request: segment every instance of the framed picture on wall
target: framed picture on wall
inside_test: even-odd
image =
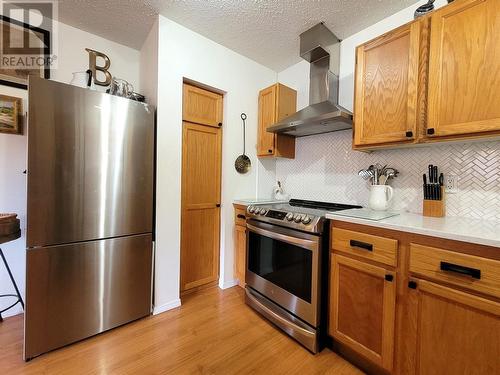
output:
[[[22,100],[21,98],[3,95],[0,95],[0,133],[17,134],[22,135]]]
[[[48,58],[51,52],[50,43],[50,32],[10,18],[0,14],[0,27],[1,43],[0,56],[2,64],[0,66],[0,84],[23,89],[27,89],[29,75],[35,75],[44,78],[50,78],[50,68],[48,64]]]

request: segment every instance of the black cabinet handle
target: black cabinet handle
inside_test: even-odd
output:
[[[394,275],[388,274],[385,275],[385,280],[391,282],[392,282],[394,277],[392,276]]]
[[[350,240],[350,246],[352,247],[356,247],[365,250],[369,251],[373,251],[373,245],[371,244],[355,240]]]
[[[435,129],[433,128],[428,128],[427,130],[427,134],[429,135],[433,135],[435,133]]]
[[[268,153],[272,153],[272,150],[270,149],[268,149]]]
[[[218,123],[218,126],[221,127],[222,127],[222,123]]]
[[[413,137],[413,132],[411,131],[407,131],[406,133],[406,137],[410,138]]]
[[[246,216],[242,214],[239,214],[238,213],[237,218],[242,219],[246,219]]]
[[[216,207],[221,207],[221,204],[216,204]]]
[[[417,287],[417,283],[414,281],[409,281],[408,283],[408,287],[411,289],[416,289]]]
[[[443,271],[451,272],[461,274],[459,275],[469,276],[475,279],[480,279],[481,277],[481,271],[478,269],[468,267],[454,264],[446,262],[440,262],[440,269]]]

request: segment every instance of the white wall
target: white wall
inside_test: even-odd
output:
[[[24,233],[26,218],[26,177],[22,172],[26,169],[27,131],[25,126],[24,135],[13,135],[0,133],[0,212],[15,212],[20,216],[23,233],[23,237],[8,244],[0,245],[4,252],[20,289],[24,297],[25,273],[25,240]],[[85,50],[86,47],[100,51],[108,55],[111,60],[110,72],[115,76],[126,79],[140,90],[139,63],[139,51],[127,47],[61,23],[59,29],[58,67],[51,71],[51,79],[67,83],[72,79],[72,72],[88,70],[88,54]],[[0,85],[0,94],[9,95],[23,98],[23,111],[27,110],[28,91]],[[0,264],[0,294],[12,294],[13,290],[3,264]],[[6,312],[4,316],[9,316],[22,312],[18,304],[16,307]],[[0,307],[7,306],[7,301],[0,301]]]
[[[500,173],[500,142],[489,142],[454,144],[441,144],[430,147],[380,151],[369,154],[352,151],[352,131],[344,131],[296,139],[296,160],[276,160],[276,177],[281,180],[285,189],[293,198],[311,199],[344,203],[367,205],[369,185],[357,176],[357,171],[377,162],[390,165],[400,170],[400,176],[391,183],[396,192],[392,208],[418,213],[422,210],[421,176],[428,164],[438,164],[444,173],[460,176],[459,185],[460,193],[447,196],[447,215],[500,220],[500,188],[497,183]],[[412,20],[417,3],[377,23],[342,41],[340,61],[340,104],[348,109],[353,110],[355,54],[355,48],[361,44]],[[308,63],[301,62],[277,74],[279,81],[298,90],[298,108],[306,106],[309,80]],[[434,4],[438,7],[446,4],[446,0],[439,0]],[[269,185],[259,188],[265,190]]]
[[[159,16],[159,84],[157,116],[158,120],[157,232],[155,288],[155,313],[160,312],[179,304],[180,238],[182,107],[182,91],[183,77],[225,91],[224,102],[222,169],[221,248],[220,287],[233,286],[233,213],[232,200],[246,196],[255,197],[257,193],[256,183],[258,171],[262,167],[257,159],[255,150],[257,122],[258,91],[276,81],[276,73],[214,42],[175,23],[164,17]],[[241,112],[247,113],[247,151],[252,162],[251,172],[245,175],[239,175],[234,169],[234,160],[242,151],[242,123],[240,117]]]
[[[112,75],[126,80],[132,84],[136,91],[140,91],[140,55],[139,51],[111,41],[62,23],[58,23],[59,46],[57,53],[58,53],[58,63],[57,68],[51,72],[51,79],[62,82],[67,83],[71,81],[73,72],[80,71],[86,71],[88,68],[88,53],[85,48],[93,49],[105,54],[110,58],[111,64],[109,70]]]
[[[158,86],[158,32],[159,32],[157,20],[152,27],[140,51],[140,71],[141,93],[146,96],[146,102],[156,107],[157,106]]]

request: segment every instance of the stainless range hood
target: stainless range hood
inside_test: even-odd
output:
[[[309,106],[299,111],[267,129],[268,132],[283,134],[299,137],[348,129],[352,129],[352,113],[346,109],[338,105],[339,74],[340,56],[340,41],[324,24],[320,23],[300,35],[300,56],[310,63],[310,81]]]

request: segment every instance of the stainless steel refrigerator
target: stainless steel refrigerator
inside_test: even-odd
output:
[[[25,360],[148,315],[151,310],[154,160],[154,111],[144,103],[38,78],[31,78],[29,84],[27,258],[25,329]]]

